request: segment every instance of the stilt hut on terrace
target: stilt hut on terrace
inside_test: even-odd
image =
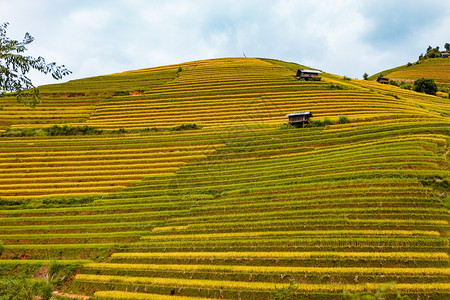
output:
[[[389,84],[389,78],[383,77],[379,77],[377,80],[378,83],[385,84]]]
[[[289,124],[298,127],[302,127],[306,124],[309,124],[309,118],[313,117],[312,113],[310,112],[300,112],[298,113],[290,113],[286,115],[289,119]]]
[[[314,78],[319,79],[319,74],[322,72],[314,70],[298,69],[296,76],[298,79],[302,79],[309,80],[310,78]]]

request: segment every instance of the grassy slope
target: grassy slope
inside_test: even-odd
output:
[[[446,58],[435,58],[422,61],[418,64],[414,64],[410,66],[405,65],[383,71],[373,75],[369,77],[369,80],[376,80],[381,74],[385,77],[395,79],[416,80],[420,78],[429,78],[434,79],[436,83],[448,86],[450,85],[450,60]]]
[[[442,203],[447,196],[448,165],[447,156],[450,104],[447,100],[366,81],[348,80],[324,72],[322,82],[299,82],[294,79],[296,64],[270,60],[229,58],[186,63],[178,73],[178,65],[134,71],[43,87],[43,104],[34,111],[16,105],[12,97],[3,106],[3,124],[15,128],[40,127],[52,124],[87,124],[109,130],[125,129],[125,133],[111,132],[98,136],[1,138],[0,184],[1,188],[0,239],[6,245],[0,263],[6,270],[36,272],[36,265],[45,265],[45,259],[87,259],[107,263],[85,265],[68,289],[87,294],[113,289],[135,291],[134,297],[158,298],[159,294],[238,298],[268,298],[275,287],[281,287],[295,279],[301,292],[320,296],[341,294],[343,290],[357,291],[376,289],[387,282],[396,281],[403,293],[427,295],[438,298],[449,293],[447,239],[448,217]],[[287,112],[312,110],[316,120],[331,119],[336,123],[337,115],[346,114],[352,122],[316,128],[281,129]],[[144,130],[151,127],[166,128],[193,122],[203,127],[199,130],[177,132]],[[133,293],[118,293],[107,297],[132,297]],[[25,268],[24,258],[34,267]]]

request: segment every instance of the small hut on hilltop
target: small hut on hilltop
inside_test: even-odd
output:
[[[296,76],[297,78],[302,79],[309,80],[307,79],[314,78],[318,78],[320,73],[322,72],[314,70],[298,69]]]
[[[378,82],[382,84],[389,84],[389,78],[384,77],[380,77],[377,79],[377,83]]]

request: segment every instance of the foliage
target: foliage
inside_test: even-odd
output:
[[[0,258],[4,250],[4,246],[2,242],[0,240]]]
[[[420,178],[419,179],[419,180],[423,186],[431,187],[433,189],[434,193],[438,195],[440,197],[444,198],[448,197],[448,194],[450,190],[450,183],[448,180],[444,179],[439,176],[424,176]]]
[[[332,90],[344,90],[345,88],[341,85],[333,83],[329,83],[327,87],[327,89]]]
[[[406,296],[402,296],[400,292],[395,288],[395,283],[389,283],[379,288],[376,292],[372,293],[368,293],[370,292],[360,294],[358,293],[352,293],[348,291],[344,291],[343,295],[344,299],[353,300],[385,300],[387,295],[395,295],[395,299],[399,300],[404,299],[408,299],[410,298]]]
[[[86,125],[84,126],[71,126],[65,125],[61,126],[57,125],[52,126],[47,128],[24,128],[12,129],[9,127],[6,128],[4,133],[1,134],[1,136],[10,137],[19,137],[42,136],[57,136],[80,135],[94,135],[101,134],[103,131],[94,127]]]
[[[366,73],[363,74],[363,79],[366,80],[368,80],[369,75]]]
[[[401,99],[398,97],[399,96],[393,93],[387,93],[384,95],[390,96],[396,99]]]
[[[17,101],[25,105],[33,107],[40,102],[40,94],[38,89],[34,87],[30,79],[26,75],[32,68],[45,74],[51,74],[53,78],[57,80],[71,73],[64,65],[57,66],[55,62],[47,63],[43,57],[36,58],[31,56],[22,55],[27,50],[26,46],[33,42],[34,38],[27,32],[22,41],[12,40],[7,37],[6,33],[9,23],[3,23],[0,27],[0,96],[3,96],[5,92],[17,92]]]
[[[399,85],[400,88],[410,90],[412,89],[412,85],[408,83],[403,82],[402,81]]]
[[[116,96],[126,96],[130,95],[130,91],[115,91],[113,95]]]
[[[327,126],[328,125],[332,125],[333,123],[333,121],[332,121],[328,118],[325,117],[323,123],[323,125]]]
[[[23,128],[13,129],[9,127],[5,127],[5,132],[1,134],[1,136],[10,137],[22,137],[37,136],[46,135],[45,131],[41,129],[33,128]]]
[[[275,289],[272,293],[272,299],[275,300],[293,300],[298,299],[298,294],[299,292],[294,280],[289,281],[289,286],[286,286],[281,288]]]
[[[0,299],[15,300],[33,300],[37,298],[40,298],[44,300],[47,300],[51,298],[53,289],[51,284],[42,281],[29,279],[23,276],[0,279]]]
[[[318,119],[314,120],[309,124],[308,123],[307,127],[320,127],[329,125],[333,125],[333,121],[328,118],[324,118],[324,120],[323,121]]]
[[[176,126],[172,128],[170,128],[170,131],[176,131],[193,130],[200,129],[200,126],[199,126],[194,123],[190,124],[183,124]]]
[[[436,95],[437,89],[437,87],[433,79],[420,78],[414,82],[413,90],[417,92],[420,92],[432,95]]]
[[[339,115],[338,118],[338,123],[341,124],[345,124],[349,122],[349,120],[347,116],[345,115]]]
[[[94,135],[101,134],[102,130],[96,128],[91,126],[86,125],[84,126],[73,126],[63,125],[65,126],[54,125],[54,126],[47,128],[44,129],[44,130],[48,136],[52,136],[73,135]]]
[[[388,84],[395,86],[399,86],[399,83],[397,81],[393,80],[389,80]]]
[[[441,56],[441,54],[445,51],[440,51],[439,46],[437,46],[434,48],[430,46],[427,47],[425,55],[422,53],[419,57],[419,61],[429,58],[436,58]],[[449,43],[445,43],[444,47],[446,51],[450,51],[450,45]]]
[[[319,127],[323,126],[323,122],[320,120],[313,120],[310,125],[312,127]]]
[[[53,286],[58,288],[60,287],[69,280],[72,274],[76,271],[78,267],[77,264],[64,264],[60,263],[56,260],[52,260],[49,265],[47,273],[47,283],[52,285]]]
[[[76,205],[92,203],[94,200],[99,199],[99,195],[84,195],[80,196],[63,196],[48,198],[42,199],[42,203],[47,206],[58,205],[71,205],[76,204]]]

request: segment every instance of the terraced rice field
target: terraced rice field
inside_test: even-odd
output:
[[[388,70],[382,72],[385,76],[393,79],[397,79],[416,80],[420,78],[429,78],[434,79],[436,83],[446,85],[446,86],[450,85],[450,60],[446,58],[433,58],[422,61],[418,64],[414,64],[410,66],[403,66]],[[376,80],[379,74],[376,74],[372,76],[369,78]]]
[[[20,120],[13,118],[3,124],[16,128],[41,127],[45,124],[85,124],[106,130],[104,134],[92,136],[64,136],[0,137],[0,225],[0,239],[4,245],[1,264],[9,265],[17,261],[41,265],[50,259],[83,265],[66,291],[108,299],[195,299],[199,298],[270,299],[275,291],[295,281],[298,293],[312,299],[340,299],[345,291],[355,293],[374,292],[389,282],[396,282],[396,289],[406,295],[443,299],[450,295],[448,244],[448,210],[443,206],[448,190],[448,149],[450,101],[365,81],[346,80],[331,74],[322,74],[322,81],[300,82],[294,78],[296,65],[272,60],[230,58],[195,62],[177,65],[81,80],[42,88],[44,98],[70,102],[75,112],[78,98],[90,97],[97,100],[88,106],[79,105],[86,113],[84,119],[65,117],[51,121],[50,113]],[[305,128],[286,128],[286,113],[312,110],[315,120],[332,119],[333,125]],[[195,122],[201,129],[170,132],[166,129]],[[11,100],[4,110],[19,113],[24,110]],[[338,115],[346,115],[351,123],[337,124]],[[18,262],[13,272],[23,269]]]

